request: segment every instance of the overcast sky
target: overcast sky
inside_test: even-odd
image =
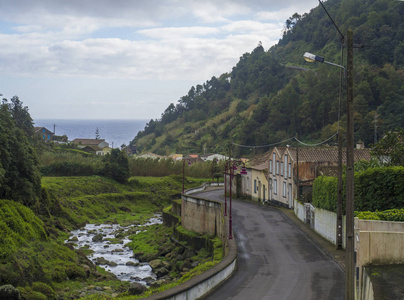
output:
[[[319,5],[317,0],[169,0],[0,0],[0,94],[9,99],[16,94],[28,108],[33,119],[157,119],[170,103],[176,103],[194,85],[203,83],[211,78],[230,71],[244,53],[251,52],[261,41],[266,51],[281,38],[285,20],[296,12],[302,14]]]

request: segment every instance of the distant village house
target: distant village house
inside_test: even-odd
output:
[[[72,141],[73,144],[77,145],[78,148],[89,153],[97,155],[104,155],[110,152],[111,150],[108,143],[104,141],[106,140],[104,139],[91,139],[77,138]]]
[[[52,141],[53,139],[54,134],[51,131],[44,127],[34,127],[35,133],[39,136],[41,140],[48,142]]]

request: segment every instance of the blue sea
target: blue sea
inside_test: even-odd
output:
[[[148,120],[84,120],[74,119],[70,120],[66,119],[38,119],[34,121],[34,127],[44,127],[53,132],[55,128],[55,134],[60,136],[62,135],[66,135],[70,141],[76,138],[96,138],[96,132],[98,127],[99,137],[109,143],[110,147],[119,148],[123,144],[128,145],[131,140],[133,140],[139,131],[143,130]]]

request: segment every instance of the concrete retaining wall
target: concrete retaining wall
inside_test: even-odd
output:
[[[398,232],[404,232],[404,222],[378,221],[380,220],[357,220],[354,227],[359,228],[364,231],[379,231]]]
[[[204,228],[204,230],[211,230],[215,228],[214,230],[222,239],[226,254],[223,260],[213,268],[169,290],[156,294],[144,299],[155,300],[169,299],[172,300],[192,300],[200,298],[208,294],[233,274],[236,269],[237,259],[237,248],[235,239],[229,240],[226,239],[226,233],[228,229],[227,222],[223,216],[223,210],[220,202],[206,200],[201,198],[191,196],[192,193],[202,191],[211,184],[207,184],[200,188],[186,191],[182,196],[182,208],[186,209],[182,213],[182,220],[186,220],[183,225],[186,229],[196,231],[186,226],[194,227],[188,214],[193,215]],[[215,226],[208,224],[214,220]],[[218,186],[216,183],[212,186]]]
[[[404,263],[404,232],[368,231],[361,231],[359,233],[359,241],[357,246],[358,252],[358,265],[362,266],[370,264],[399,264]]]
[[[182,226],[188,230],[197,232],[201,234],[211,234],[216,235],[219,237],[224,237],[224,232],[223,230],[224,220],[221,202],[209,201],[188,195],[183,195],[182,204],[182,213],[181,222]]]

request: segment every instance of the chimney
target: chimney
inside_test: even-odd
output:
[[[364,149],[365,148],[364,143],[360,140],[359,140],[356,145],[356,149]]]

